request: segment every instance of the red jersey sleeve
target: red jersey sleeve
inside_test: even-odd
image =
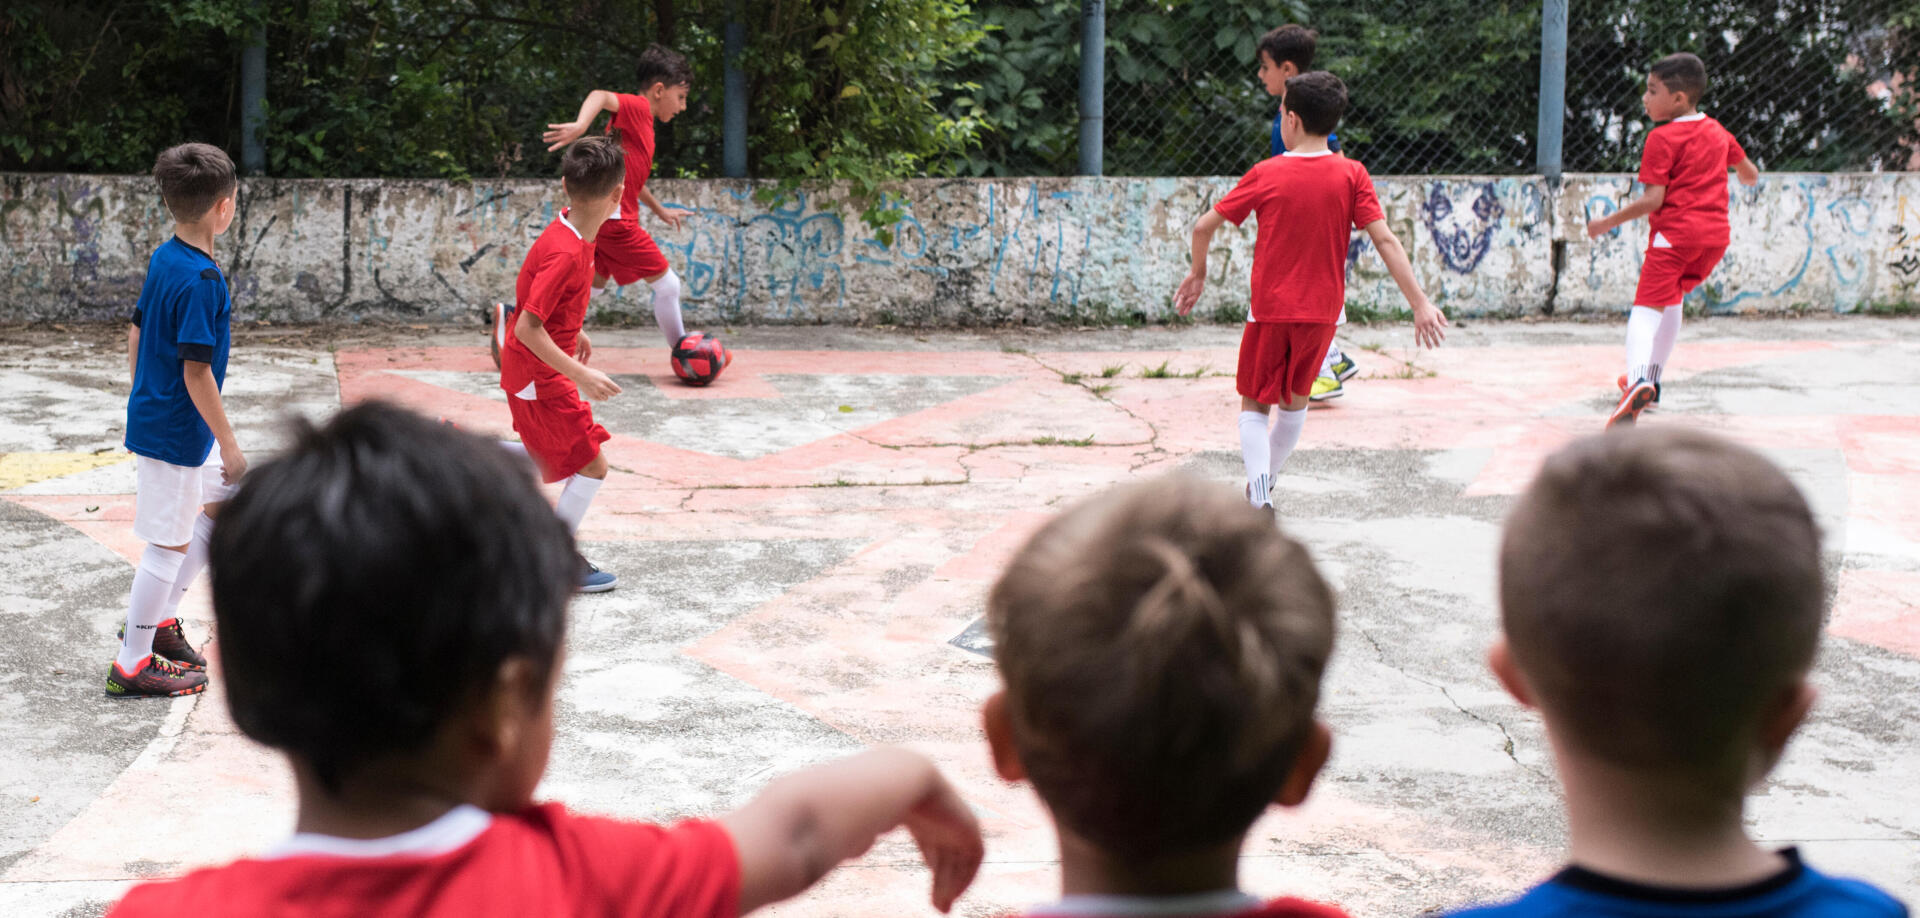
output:
[[[1353,226],[1357,229],[1362,229],[1373,222],[1384,219],[1384,213],[1379,203],[1370,175],[1362,164],[1354,163],[1352,175],[1353,189],[1352,212]]]
[[[692,819],[669,827],[574,815],[558,804],[544,804],[524,815],[547,824],[565,862],[578,865],[606,901],[625,915],[736,918],[741,884],[739,860],[730,835],[718,823]]]
[[[1727,141],[1727,154],[1726,165],[1730,168],[1747,159],[1747,154],[1735,136],[1726,131]]]
[[[1676,151],[1673,142],[1658,128],[1650,132],[1644,144],[1641,164],[1637,179],[1642,185],[1655,186],[1665,186],[1669,184]]]
[[[1246,173],[1236,186],[1214,206],[1214,210],[1234,226],[1239,226],[1268,193],[1268,186],[1260,166],[1256,165],[1253,169]]]
[[[638,143],[638,131],[651,123],[650,103],[644,96],[620,93],[615,93],[620,106],[614,113],[610,128],[621,131],[623,148],[630,150]]]
[[[575,264],[573,256],[569,253],[554,253],[548,255],[536,266],[527,303],[518,303],[518,307],[538,317],[544,322],[551,319],[555,306],[559,304],[564,296],[569,282],[573,280]]]

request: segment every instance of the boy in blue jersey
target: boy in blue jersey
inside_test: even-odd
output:
[[[1578,441],[1549,458],[1508,519],[1500,555],[1500,602],[1504,634],[1489,654],[1494,674],[1519,701],[1540,710],[1565,793],[1570,839],[1569,866],[1509,904],[1460,912],[1474,918],[1557,916],[1661,918],[1779,918],[1835,915],[1899,918],[1905,906],[1866,883],[1829,877],[1804,864],[1795,849],[1768,850],[1750,839],[1743,822],[1744,796],[1769,773],[1815,700],[1806,678],[1821,635],[1824,589],[1818,530],[1804,497],[1778,468],[1753,451],[1707,434],[1682,429],[1625,429]]]
[[[148,544],[137,566],[120,650],[108,673],[104,690],[109,697],[164,697],[194,694],[205,690],[205,659],[190,645],[176,614],[180,599],[205,563],[216,507],[246,471],[247,462],[228,423],[221,398],[230,344],[230,295],[224,275],[210,253],[215,240],[234,220],[237,184],[234,165],[223,150],[206,144],[190,143],[168,149],[158,156],[154,172],[164,203],[176,222],[174,235],[155,251],[129,326],[128,347],[132,385],[127,412],[126,447],[136,455],[135,535]]]
[[[1269,156],[1278,156],[1287,152],[1281,128],[1285,113],[1286,81],[1310,70],[1316,52],[1317,32],[1296,24],[1287,24],[1267,32],[1258,43],[1259,77],[1267,93],[1280,101],[1271,127]],[[1331,341],[1309,397],[1311,401],[1324,401],[1344,395],[1344,383],[1358,373],[1356,363],[1339,349],[1336,341]],[[1327,137],[1328,149],[1336,153],[1342,151],[1337,132]],[[1346,318],[1343,306],[1337,324],[1346,324]]]

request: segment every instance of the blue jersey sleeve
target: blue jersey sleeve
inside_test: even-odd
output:
[[[217,269],[209,268],[202,271],[198,280],[192,284],[185,298],[175,339],[179,359],[211,364],[214,360],[214,350],[219,342],[215,325],[226,304],[222,285]]]
[[[1277,112],[1272,123],[1270,141],[1270,156],[1277,156],[1286,152],[1286,147],[1282,137],[1281,127],[1284,114],[1284,110]]]
[[[1341,146],[1337,132],[1330,134],[1328,138],[1329,149],[1336,153],[1341,151]]]

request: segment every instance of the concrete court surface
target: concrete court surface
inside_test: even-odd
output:
[[[600,407],[615,471],[581,531],[588,556],[622,577],[620,589],[576,601],[553,763],[541,793],[590,811],[657,820],[718,813],[742,802],[774,775],[884,742],[927,752],[957,780],[989,832],[988,860],[959,914],[1000,914],[1055,894],[1054,839],[1030,792],[992,777],[975,712],[996,683],[978,626],[982,597],[1001,563],[1051,511],[1117,482],[1186,469],[1240,488],[1232,383],[1237,328],[1092,332],[746,329],[728,337],[739,357],[717,386],[699,391],[673,383],[652,328],[598,330],[594,363],[619,377],[626,393]],[[1501,692],[1482,664],[1494,628],[1493,555],[1502,514],[1546,452],[1599,426],[1614,397],[1621,324],[1472,323],[1436,352],[1413,354],[1407,325],[1348,329],[1362,372],[1344,399],[1314,414],[1280,485],[1283,525],[1306,542],[1340,589],[1341,627],[1322,712],[1337,734],[1335,754],[1309,805],[1258,822],[1244,851],[1244,886],[1342,902],[1358,915],[1407,915],[1514,892],[1557,866],[1565,832],[1540,723]],[[131,582],[132,465],[120,447],[126,379],[119,327],[9,328],[0,353],[0,577],[0,732],[16,750],[0,764],[0,914],[95,915],[131,882],[259,850],[291,828],[290,782],[277,758],[236,734],[217,690],[177,701],[109,701],[99,689]],[[1689,320],[1656,424],[1713,429],[1767,451],[1805,488],[1823,523],[1834,592],[1815,715],[1750,806],[1750,830],[1771,844],[1800,844],[1812,864],[1920,899],[1920,483],[1920,325],[1910,320]],[[477,331],[391,328],[349,332],[258,328],[239,335],[226,393],[244,445],[256,463],[274,450],[283,413],[322,417],[343,402],[386,396],[479,430],[506,431],[507,412]],[[898,833],[775,915],[927,915],[926,874]],[[204,581],[184,608],[196,640],[210,633]]]

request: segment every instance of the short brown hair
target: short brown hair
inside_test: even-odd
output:
[[[601,197],[612,191],[624,177],[624,156],[617,134],[588,136],[580,139],[570,145],[563,156],[562,171],[564,187],[570,197]]]
[[[1824,594],[1818,531],[1806,501],[1788,478],[1768,460],[1748,449],[1704,433],[1667,428],[1610,433],[1578,441],[1550,456],[1507,520],[1500,556],[1501,617],[1511,653],[1542,710],[1558,722],[1568,741],[1590,754],[1622,765],[1719,773],[1745,765],[1742,738],[1757,726],[1764,707],[1809,669],[1818,643]]]
[[[164,202],[176,221],[187,223],[199,220],[220,200],[231,195],[237,187],[235,167],[229,156],[220,148],[205,143],[185,143],[166,149],[157,157],[153,172]]]
[[[1304,72],[1312,65],[1316,50],[1317,32],[1297,24],[1287,24],[1276,28],[1264,34],[1258,42],[1257,50],[1266,54],[1274,65],[1292,62],[1299,71]]]
[[[1333,133],[1348,104],[1347,89],[1339,78],[1326,71],[1313,71],[1290,78],[1286,81],[1284,108],[1298,116],[1308,134],[1324,136]]]
[[[641,54],[636,63],[636,78],[639,93],[645,93],[656,84],[663,84],[669,87],[691,85],[692,71],[685,56],[658,44],[650,44]]]
[[[1229,841],[1243,833],[1279,792],[1311,732],[1319,686],[1333,639],[1333,596],[1302,546],[1279,533],[1269,517],[1220,484],[1176,477],[1126,486],[1085,502],[1046,525],[1018,552],[989,595],[987,613],[1015,746],[1031,782],[1058,820],[1080,836],[1117,854],[1136,857],[1180,853]]]
[[[1698,105],[1708,86],[1707,74],[1702,59],[1691,53],[1681,52],[1669,55],[1656,62],[1650,70],[1651,75],[1657,77],[1669,91],[1684,93],[1691,104]]]

